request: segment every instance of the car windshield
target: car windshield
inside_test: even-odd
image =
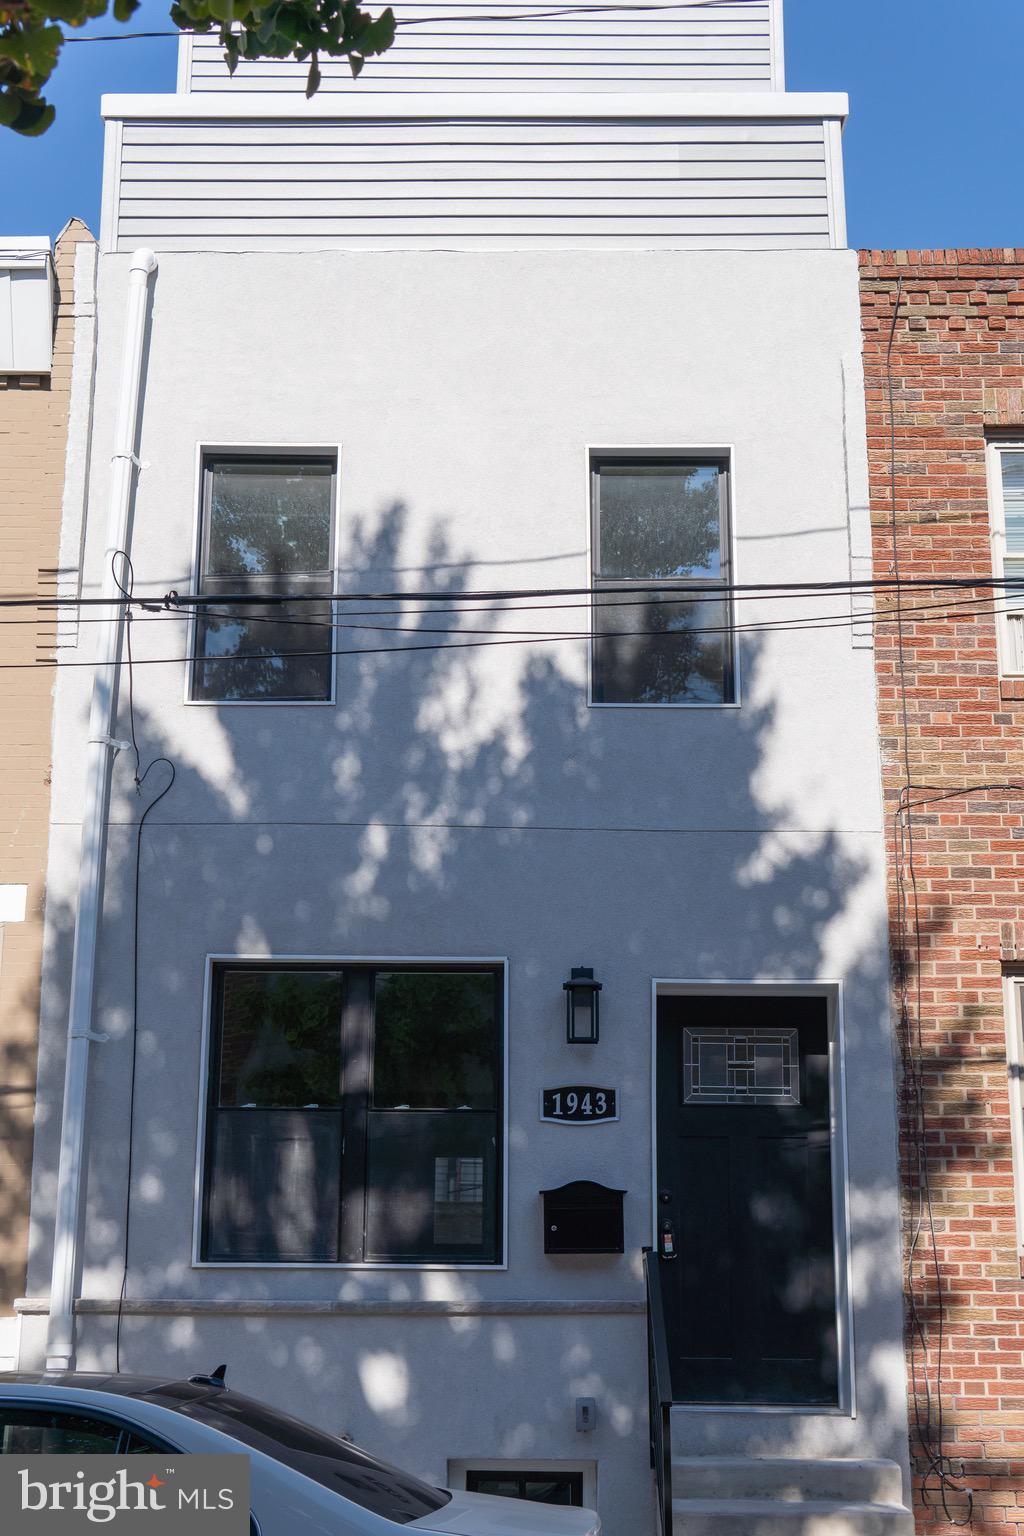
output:
[[[451,1496],[361,1451],[357,1447],[234,1391],[218,1390],[196,1394],[194,1385],[169,1384],[146,1394],[147,1398],[206,1424],[297,1471],[364,1508],[402,1525],[442,1508]]]

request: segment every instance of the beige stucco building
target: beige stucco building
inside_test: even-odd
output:
[[[43,938],[44,882],[48,836],[53,671],[50,664],[60,637],[54,611],[6,610],[0,634],[0,1367],[14,1359],[16,1345],[13,1300],[24,1292],[28,1240],[28,1196],[35,1093],[39,980]],[[51,254],[47,238],[0,239],[0,529],[3,551],[0,591],[4,595],[55,592],[58,585],[77,584],[77,558],[65,567],[60,547],[62,508],[87,455],[92,364],[86,349],[84,407],[74,435],[72,472],[66,476],[76,327],[90,328],[93,237],[81,220],[70,219]]]

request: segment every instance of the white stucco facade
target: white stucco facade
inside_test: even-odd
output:
[[[189,1372],[227,1358],[231,1380],[440,1482],[454,1461],[596,1463],[597,1497],[610,1536],[626,1536],[650,1510],[641,1247],[652,1242],[652,986],[656,980],[823,983],[842,1004],[853,1396],[839,1412],[679,1412],[678,1449],[906,1457],[895,1129],[872,653],[849,627],[742,631],[757,620],[849,614],[843,597],[739,600],[739,702],[718,708],[591,708],[585,639],[338,657],[333,705],[186,704],[187,620],[141,613],[133,626],[135,714],[142,761],[166,754],[178,777],[144,831],[138,923],[138,1061],[123,1370]],[[192,589],[200,446],[330,447],[339,453],[338,591],[584,587],[588,584],[588,448],[730,451],[737,582],[846,581],[865,534],[855,257],[851,252],[335,252],[304,255],[163,254],[154,284],[131,551],[139,597]],[[237,955],[349,959],[477,957],[507,963],[507,1244],[501,1268],[213,1266],[196,1263],[194,1234],[209,957]],[[96,1019],[110,1042],[93,1047],[78,1366],[110,1367],[123,1252],[129,1092],[133,859],[139,806],[127,752],[116,763]],[[35,1364],[43,1347],[90,668],[64,666],[57,683],[52,845],[31,1277],[22,1363]],[[625,1188],[625,1254],[597,1259],[544,1256],[538,1192],[576,1177]],[[102,256],[91,509],[104,507],[127,257]],[[587,1130],[545,1125],[537,1117],[541,1087],[570,1080],[610,1083],[619,1090],[620,1120]],[[573,964],[592,964],[604,986],[600,1044],[565,1045],[562,982]],[[486,613],[456,621],[483,640],[548,622]],[[411,634],[383,637],[384,644],[432,644],[445,623],[408,604]],[[84,592],[99,585],[102,535],[94,509],[86,531]],[[597,1399],[597,1430],[576,1433],[574,1399]],[[68,660],[88,662],[99,626],[84,624]],[[382,644],[379,633],[338,630],[338,649]],[[558,626],[586,632],[586,610],[566,609]],[[124,686],[118,735],[129,734]]]
[[[817,996],[828,1006],[829,1122],[839,1387],[835,1406],[674,1408],[675,1455],[892,1458],[906,1471],[906,1409],[884,863],[870,615],[851,591],[785,597],[764,587],[857,581],[871,573],[856,255],[844,248],[840,97],[784,94],[780,2],[767,0],[646,18],[650,46],[609,63],[631,18],[521,18],[532,43],[457,7],[442,17],[467,44],[457,57],[412,31],[370,86],[350,89],[335,66],[310,104],[294,64],[245,67],[229,84],[208,45],[184,41],[178,96],[108,99],[95,389],[81,591],[100,590],[130,250],[155,248],[130,546],[138,608],[131,626],[134,726],[142,765],[166,757],[176,776],[142,833],[134,910],[139,815],[169,775],[159,764],[136,796],[131,750],[115,761],[94,1027],[110,1037],[91,1046],[75,1356],[79,1369],[114,1367],[128,1371],[186,1374],[227,1360],[230,1381],[440,1483],[476,1467],[578,1468],[611,1536],[653,1530],[642,1249],[657,1243],[655,1014],[662,995]],[[201,1206],[215,967],[236,958],[321,961],[334,966],[480,960],[502,975],[500,1264],[204,1263]],[[190,618],[159,600],[195,590],[203,453],[315,452],[337,458],[333,581],[337,603],[332,699],[319,704],[189,703]],[[595,707],[590,677],[591,456],[656,453],[727,464],[736,687],[728,704]],[[92,661],[102,626],[86,614],[62,651],[56,686],[53,797],[29,1294],[22,1305],[23,1366],[44,1359]],[[540,1193],[575,1179],[625,1190],[623,1253],[546,1255]],[[543,1123],[541,1089],[577,1082],[615,1088],[619,1119],[589,1128]],[[602,985],[600,1043],[566,1044],[563,983],[575,966],[592,966]],[[569,594],[511,604],[465,596],[511,589]],[[347,600],[378,592],[449,594],[443,602]],[[130,1121],[134,964],[137,960],[137,1059]],[[577,1429],[576,1399],[594,1399],[597,1427]],[[115,735],[131,736],[126,675]]]

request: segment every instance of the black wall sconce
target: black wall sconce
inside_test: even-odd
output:
[[[599,995],[603,984],[594,980],[593,968],[586,967],[572,967],[570,980],[562,984],[566,994],[567,1010],[566,1014],[567,1044],[596,1044],[599,1039]]]

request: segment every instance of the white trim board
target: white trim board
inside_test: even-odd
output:
[[[464,93],[409,99],[395,95],[380,97],[313,98],[309,101],[263,99],[222,93],[180,95],[162,94],[106,94],[101,99],[101,115],[108,120],[141,120],[166,121],[181,119],[291,120],[300,121],[360,119],[392,120],[578,118],[602,122],[623,118],[697,121],[722,118],[756,121],[775,119],[815,120],[847,118],[850,104],[846,93],[767,92],[735,92],[553,93]]]
[[[828,979],[792,980],[747,980],[652,978],[651,989],[651,1247],[657,1250],[658,1215],[657,1064],[657,1010],[659,997],[712,995],[821,997],[826,1000],[829,1040],[830,1134],[832,1161],[833,1243],[836,1294],[838,1405],[819,1406],[742,1404],[673,1404],[673,1413],[827,1415],[856,1418],[856,1398],[851,1231],[850,1222],[843,1002],[843,981]]]

